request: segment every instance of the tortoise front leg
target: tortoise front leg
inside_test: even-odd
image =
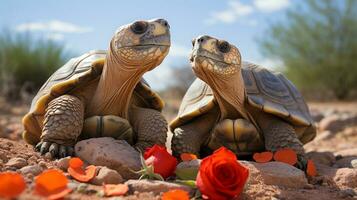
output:
[[[167,135],[167,131],[168,131],[167,127],[168,125],[166,120],[160,112],[156,110],[152,109],[137,107],[132,107],[130,110],[130,122],[134,130],[137,135],[136,143],[134,146],[143,152],[148,148],[153,146],[155,144],[165,146]]]
[[[177,127],[174,131],[171,146],[174,157],[180,158],[181,153],[191,153],[199,156],[201,151],[205,152],[209,150],[207,146],[203,146],[207,143],[207,141],[210,137],[210,132],[216,121],[218,115],[217,112],[213,111],[202,116],[182,126]]]
[[[298,168],[305,170],[306,168],[307,160],[303,146],[302,142],[298,139],[297,135],[293,126],[281,119],[272,115],[264,113],[256,113],[255,115],[259,125],[264,135],[265,149],[274,152],[280,149],[289,148],[293,150],[297,153],[298,157]]]
[[[59,97],[52,100],[48,105],[45,116],[44,125],[42,130],[41,141],[36,146],[36,150],[41,152],[43,154],[50,152],[53,158],[57,157],[59,158],[68,156],[73,155],[73,147],[77,139],[81,132],[83,126],[84,110],[84,105],[82,101],[75,96],[67,95],[63,95]]]

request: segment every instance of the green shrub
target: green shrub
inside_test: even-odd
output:
[[[301,1],[298,6],[289,10],[286,15],[287,21],[273,24],[269,27],[268,32],[260,42],[263,52],[268,56],[279,59],[283,62],[285,69],[285,73],[301,90],[308,91],[330,91],[339,99],[345,99],[351,93],[357,89],[357,1],[349,0],[334,1],[330,0],[319,1],[315,0]]]
[[[3,31],[0,35],[0,91],[8,98],[15,99],[20,97],[20,91],[25,87],[35,92],[42,85],[55,70],[66,62],[69,56],[64,50],[63,46],[51,40],[37,39],[29,33],[15,33],[7,31]]]

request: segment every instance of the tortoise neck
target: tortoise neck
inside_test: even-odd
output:
[[[240,72],[235,75],[228,77],[216,78],[212,88],[215,98],[216,99],[221,112],[221,119],[234,119],[241,118],[248,119],[248,115],[245,108],[245,93],[244,82]]]
[[[89,114],[90,116],[97,115],[103,116],[104,115],[114,115],[119,116],[123,118],[128,119],[128,112],[130,103],[133,93],[135,87],[141,79],[144,73],[138,66],[131,66],[127,64],[120,61],[120,59],[116,59],[114,55],[109,51],[107,55],[101,76],[95,93],[92,101],[90,105]]]

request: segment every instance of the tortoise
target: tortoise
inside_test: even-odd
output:
[[[203,156],[224,145],[237,154],[245,157],[264,150],[275,151],[285,148],[291,148],[297,152],[299,161],[306,161],[304,153],[303,145],[313,139],[316,134],[316,128],[303,97],[292,83],[280,73],[273,72],[260,66],[247,62],[241,62],[241,56],[237,47],[223,40],[205,35],[193,39],[193,48],[190,59],[193,70],[197,77],[187,91],[181,103],[177,117],[170,124],[170,129],[173,133],[172,146],[173,154],[178,157],[182,153],[191,153]]]
[[[32,102],[30,110],[23,118],[23,124],[24,128],[23,137],[26,142],[36,146],[36,150],[44,154],[48,152],[54,157],[64,157],[73,154],[73,147],[78,140],[96,137],[112,137],[118,139],[123,139],[140,150],[156,144],[165,145],[167,133],[167,122],[161,113],[164,103],[158,94],[154,92],[142,77],[144,73],[153,69],[160,64],[168,53],[170,46],[170,34],[168,21],[161,19],[136,21],[130,24],[122,26],[118,29],[111,40],[108,51],[93,51],[72,59],[54,73],[40,89]]]

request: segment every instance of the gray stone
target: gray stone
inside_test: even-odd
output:
[[[320,121],[324,118],[324,114],[317,110],[311,110],[310,113],[312,118],[315,122],[319,122]]]
[[[67,170],[69,166],[69,159],[70,161],[71,157],[64,157],[66,158],[62,158],[58,160],[57,161],[56,163],[57,167],[64,171],[68,171]]]
[[[123,178],[122,177],[117,171],[110,169],[106,167],[101,167],[99,170],[98,174],[91,180],[91,183],[97,185],[102,185],[103,183],[108,184],[118,184],[124,182]]]
[[[333,167],[340,168],[356,168],[357,166],[357,156],[349,156],[347,157],[342,157],[341,159],[337,160],[335,164],[334,163]],[[356,167],[353,167],[353,163],[352,163],[354,160],[355,164]]]
[[[250,174],[248,184],[252,184],[263,183],[269,185],[275,185],[282,186],[290,188],[304,188],[308,183],[306,178],[304,172],[300,170],[293,166],[284,163],[278,162],[258,163],[245,161],[240,163],[246,166],[250,169]]]
[[[342,114],[334,114],[326,117],[320,121],[319,126],[319,130],[322,131],[328,130],[333,132],[337,132],[342,130],[348,126],[354,125],[357,124],[357,114],[351,113],[346,113]]]
[[[139,193],[146,192],[152,192],[157,195],[161,194],[160,193],[175,189],[181,189],[186,191],[191,194],[195,191],[194,190],[188,186],[177,184],[164,181],[152,180],[142,179],[144,180],[129,180],[125,182],[133,191],[138,191]]]
[[[195,159],[195,160],[180,162],[176,167],[175,173],[178,178],[184,180],[195,180],[198,172],[201,161],[200,159]]]
[[[38,165],[34,165],[30,166],[26,166],[20,169],[20,172],[23,174],[30,174],[34,176],[35,176],[39,175],[42,171],[42,168]]]
[[[24,158],[16,157],[11,159],[5,164],[5,166],[17,168],[17,169],[21,168],[25,166],[27,166],[28,163],[27,162]]]
[[[349,188],[347,189],[341,190],[340,193],[342,198],[344,198],[353,197],[357,195],[355,191],[353,189]]]
[[[128,179],[132,178],[136,178],[139,176],[131,171],[133,170],[136,171],[141,169],[140,156],[139,152],[137,151],[124,140],[116,140],[107,136],[102,138],[95,138],[79,141],[75,146],[75,152],[78,157],[90,164],[98,166],[107,166],[108,168],[116,170],[123,178]]]
[[[320,163],[318,164],[323,164],[328,166],[332,166],[336,161],[334,154],[330,152],[317,152],[315,151],[311,152],[305,153],[308,158],[313,160],[315,164]]]

